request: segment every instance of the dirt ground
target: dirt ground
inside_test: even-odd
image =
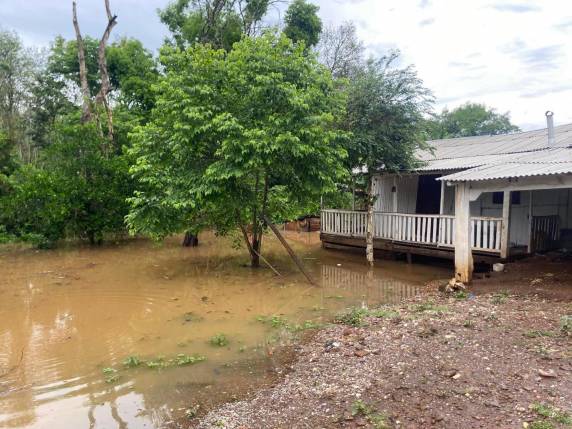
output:
[[[310,340],[296,347],[296,359],[287,374],[276,385],[259,391],[246,400],[230,403],[211,411],[195,426],[201,428],[451,428],[520,428],[543,429],[572,427],[572,280],[570,262],[542,257],[509,265],[505,273],[498,273],[474,282],[469,291],[446,296],[428,288],[427,294],[399,305],[373,310],[355,310],[338,323],[321,330]]]

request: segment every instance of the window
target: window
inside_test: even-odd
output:
[[[511,204],[515,205],[519,205],[521,202],[521,195],[520,191],[515,191],[511,192]],[[502,205],[503,204],[504,194],[503,192],[494,192],[493,195],[493,204],[498,204]]]

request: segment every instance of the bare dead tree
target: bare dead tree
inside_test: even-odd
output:
[[[85,47],[79,26],[77,15],[77,10],[76,1],[72,1],[73,17],[73,23],[76,36],[78,52],[80,85],[82,98],[82,110],[81,123],[87,123],[92,119],[91,108],[91,96],[88,83],[86,62],[85,57]]]
[[[318,48],[319,59],[325,66],[329,68],[334,77],[340,77],[349,78],[359,67],[363,62],[364,47],[361,41],[357,38],[355,25],[351,22],[346,22],[337,27],[330,26],[323,31]]]
[[[111,85],[107,66],[105,50],[112,30],[117,23],[117,15],[112,15],[110,7],[109,0],[104,0],[108,22],[105,30],[99,44],[98,51],[98,63],[101,80],[101,86],[95,100],[97,105],[103,105],[107,116],[108,134],[108,139],[112,144],[114,139],[113,118],[113,113],[109,104],[108,95],[111,91]]]

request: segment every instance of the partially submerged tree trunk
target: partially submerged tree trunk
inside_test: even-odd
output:
[[[82,98],[82,110],[81,123],[83,124],[88,122],[92,119],[91,108],[91,97],[87,77],[87,70],[85,56],[85,48],[77,17],[77,10],[76,1],[72,1],[73,19],[73,23],[76,37],[78,52],[79,70],[80,86]]]
[[[197,247],[199,243],[198,238],[198,236],[194,234],[190,231],[187,231],[185,234],[182,245],[184,247]]]
[[[368,176],[367,191],[367,216],[366,239],[366,256],[369,266],[372,267],[374,266],[374,200],[372,182],[372,178]]]

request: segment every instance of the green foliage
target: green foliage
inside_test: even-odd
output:
[[[546,418],[558,423],[566,425],[572,425],[572,418],[569,413],[566,412],[551,405],[542,403],[535,403],[530,406],[531,410],[535,412],[539,415]]]
[[[398,68],[395,64],[400,56],[395,52],[378,60],[370,60],[362,70],[358,71],[350,83],[348,90],[349,96],[347,112],[346,125],[353,135],[348,145],[349,161],[349,168],[367,167],[368,175],[380,168],[389,171],[409,170],[417,165],[415,150],[425,147],[423,136],[423,114],[429,110],[432,100],[431,92],[425,88],[412,67]]]
[[[528,338],[535,338],[548,337],[552,337],[556,334],[550,331],[536,330],[531,330],[526,332],[523,335]]]
[[[495,109],[489,108],[483,104],[473,103],[468,102],[456,108],[451,111],[444,109],[441,114],[435,115],[433,119],[427,121],[427,132],[430,139],[437,139],[459,137],[503,134],[520,131],[518,127],[512,124],[508,112],[503,114],[497,113]]]
[[[365,417],[374,429],[387,429],[390,427],[387,422],[387,417],[383,414],[378,412],[373,406],[366,403],[360,399],[353,402],[351,406],[351,412],[352,416],[360,416]]]
[[[491,298],[491,302],[496,305],[503,304],[505,303],[510,295],[508,291],[500,291],[499,293],[493,294]]]
[[[136,356],[128,356],[123,362],[123,364],[124,366],[129,368],[138,367],[143,362]]]
[[[274,0],[246,0],[242,1],[222,0],[213,1],[205,0],[173,0],[163,9],[158,12],[161,20],[168,28],[172,35],[174,44],[181,48],[185,48],[196,43],[209,44],[217,49],[231,50],[234,43],[238,42],[243,35],[253,36],[257,31],[260,23],[266,14],[269,6]]]
[[[340,144],[345,135],[334,127],[334,119],[342,113],[342,100],[329,75],[315,59],[304,54],[302,47],[293,45],[289,39],[270,34],[257,38],[244,38],[228,53],[198,44],[184,51],[166,47],[161,54],[166,73],[157,86],[157,102],[149,123],[133,134],[134,144],[131,155],[137,160],[131,171],[138,182],[138,192],[130,199],[131,211],[127,218],[131,231],[146,233],[158,238],[174,232],[184,231],[191,225],[198,231],[207,227],[214,227],[219,234],[227,234],[241,224],[252,222],[257,229],[262,225],[258,214],[262,211],[275,221],[300,216],[316,204],[321,194],[334,191],[345,173],[342,163],[346,153]]]
[[[317,14],[319,7],[310,3],[305,0],[294,0],[287,9],[284,21],[285,23],[284,34],[294,42],[304,41],[306,47],[310,48],[316,45],[319,41],[322,28],[322,23]]]
[[[426,302],[424,303],[416,304],[410,307],[413,312],[419,313],[442,314],[448,312],[449,310],[447,306],[439,305],[434,304],[436,303],[430,302]]]
[[[336,317],[335,322],[347,325],[356,327],[363,326],[365,317],[367,317],[369,313],[367,309],[354,307]]]
[[[469,293],[465,290],[458,290],[460,291],[456,291],[453,295],[454,298],[458,300],[464,300],[468,299],[469,295]]]
[[[192,365],[202,361],[206,360],[206,357],[198,355],[194,355],[178,354],[175,359],[174,361],[177,366],[183,366]]]
[[[225,334],[221,333],[219,333],[210,338],[209,343],[213,346],[220,347],[224,347],[228,345],[229,345],[229,341]]]
[[[128,163],[124,156],[107,155],[105,148],[107,141],[99,136],[95,125],[73,125],[67,122],[62,122],[57,125],[51,146],[46,150],[40,167],[24,166],[9,179],[10,191],[5,197],[0,199],[0,223],[4,224],[8,232],[43,247],[51,246],[60,239],[67,237],[75,237],[88,240],[92,243],[101,241],[105,233],[120,232],[124,229],[123,217],[127,214],[126,197],[132,193],[131,179],[128,174]]]

